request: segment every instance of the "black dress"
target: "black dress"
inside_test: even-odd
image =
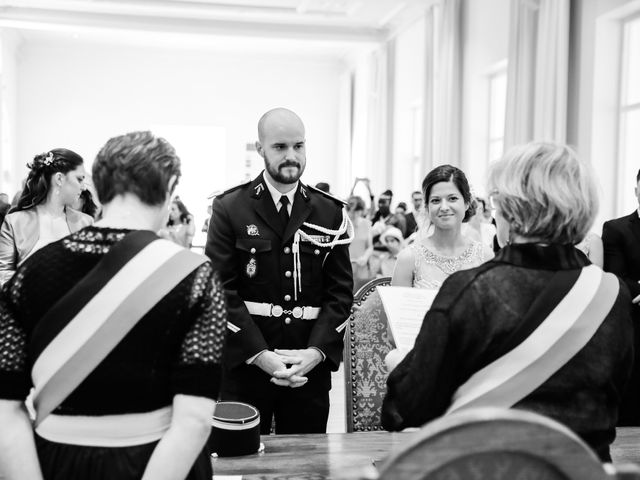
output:
[[[451,404],[454,392],[474,374],[499,357],[498,351],[518,328],[528,309],[557,271],[580,269],[589,264],[589,260],[571,245],[551,245],[521,244],[504,247],[494,259],[472,269],[455,272],[444,282],[423,322],[413,349],[389,375],[382,413],[382,425],[389,430],[399,430],[409,427],[417,427],[444,414]],[[609,446],[613,442],[621,395],[630,372],[633,358],[633,329],[629,311],[630,300],[628,289],[622,283],[618,296],[606,318],[595,334],[579,352],[540,386],[515,404],[514,408],[532,411],[553,418],[569,427],[597,452],[601,459],[610,461]]]
[[[218,399],[222,355],[227,321],[223,291],[209,261],[192,272],[146,314],[105,359],[52,413],[60,415],[96,416],[148,412],[171,405],[174,395],[181,394]],[[130,231],[93,227],[88,227],[38,251],[23,264],[3,289],[0,298],[0,399],[23,400],[32,386],[30,372],[34,361],[44,348],[30,345],[31,332],[48,309],[87,274],[110,248]],[[36,436],[36,443],[44,478],[48,480],[101,479],[140,479],[157,442],[129,447],[94,447],[55,443]],[[210,479],[212,474],[209,455],[205,448],[195,463],[189,476],[190,480]]]

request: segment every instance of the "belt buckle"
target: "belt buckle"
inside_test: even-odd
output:
[[[293,314],[294,318],[299,319],[303,317],[303,307],[297,306],[295,307],[294,307],[292,311],[292,316]]]
[[[271,308],[271,312],[270,312],[272,317],[277,317],[275,318],[282,316],[283,312],[284,311],[282,306],[278,305],[273,305],[272,303]]]

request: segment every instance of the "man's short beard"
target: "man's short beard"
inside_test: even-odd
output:
[[[273,169],[270,164],[267,158],[265,156],[265,169],[274,180],[279,183],[284,184],[293,184],[297,182],[302,174],[302,170],[300,162],[286,162],[280,165],[278,169]],[[298,173],[288,177],[283,175],[281,172],[281,168],[286,168],[288,166],[294,166],[298,168]]]

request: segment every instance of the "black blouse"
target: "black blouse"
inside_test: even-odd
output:
[[[494,259],[476,268],[454,273],[445,281],[425,318],[413,349],[391,373],[387,381],[388,391],[383,405],[382,420],[385,429],[394,430],[419,426],[444,414],[451,403],[454,392],[476,372],[496,359],[492,355],[518,325],[532,303],[557,271],[582,268],[590,262],[571,245],[546,245],[510,245],[502,249]],[[546,415],[566,425],[577,433],[605,460],[609,455],[608,447],[614,439],[620,398],[629,375],[633,359],[633,328],[630,315],[631,301],[627,287],[621,283],[619,295],[606,319],[586,346],[548,380],[514,406]]]
[[[222,355],[227,322],[224,294],[219,281],[210,264],[206,262],[185,278],[143,317],[94,371],[77,387],[54,413],[68,415],[99,415],[144,412],[170,405],[175,394],[200,396],[216,399],[219,391]],[[4,286],[0,295],[0,398],[20,400],[26,397],[31,387],[30,371],[38,353],[30,350],[30,333],[51,306],[85,276],[111,247],[130,231],[108,228],[88,227],[49,245],[32,254]]]

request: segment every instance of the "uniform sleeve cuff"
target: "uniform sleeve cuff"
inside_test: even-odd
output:
[[[309,347],[316,350],[322,355],[322,361],[323,363],[326,359],[326,355],[325,354],[320,348],[316,347]]]
[[[249,365],[253,364],[258,357],[268,349],[264,349],[259,352],[245,361],[245,363]]]

